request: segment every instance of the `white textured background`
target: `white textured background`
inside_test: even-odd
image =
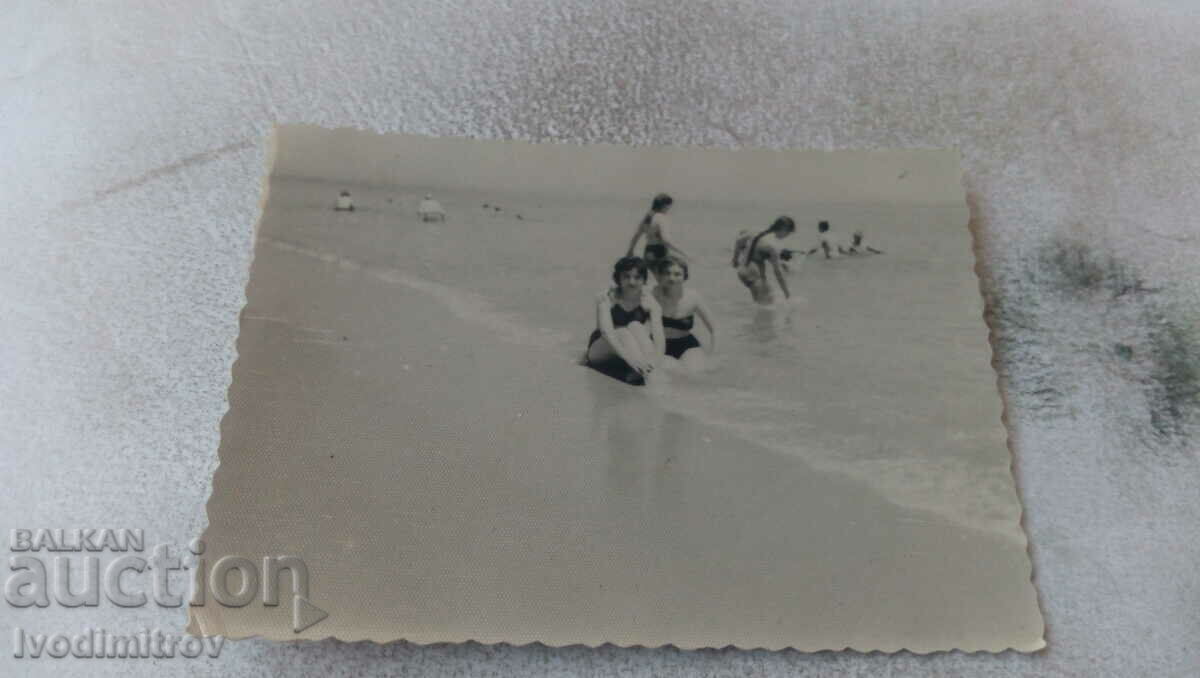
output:
[[[120,675],[437,674],[1177,676],[1200,675],[1200,483],[1195,396],[1200,385],[1196,318],[1200,316],[1200,4],[1192,0],[1095,2],[725,2],[496,0],[344,3],[262,1],[51,3],[19,0],[4,6],[0,31],[0,446],[4,461],[0,527],[145,527],[149,541],[185,542],[202,529],[257,213],[266,134],[273,120],[427,134],[611,143],[820,148],[958,147],[983,240],[984,266],[1038,587],[1049,627],[1049,650],[1035,655],[882,655],[520,647],[237,643],[215,661],[13,660],[11,627],[73,634],[88,628],[182,627],[183,612],[0,608],[0,673]],[[1087,243],[1067,256],[1056,256],[1062,242]]]

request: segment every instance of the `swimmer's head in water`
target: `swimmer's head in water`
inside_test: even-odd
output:
[[[619,259],[614,266],[612,277],[614,283],[620,288],[624,288],[623,280],[627,279],[627,273],[633,272],[635,278],[640,279],[640,282],[644,284],[648,276],[648,268],[646,263],[641,257],[629,256]]]
[[[861,244],[864,236],[862,231],[855,231],[852,236],[852,244],[856,246]]]
[[[828,221],[820,221],[818,225],[818,229],[820,233],[827,233],[830,229],[830,225]]]
[[[664,193],[660,193],[653,198],[651,208],[652,211],[659,212],[665,211],[673,205],[673,198],[669,195]]]
[[[784,236],[790,234],[795,231],[795,222],[791,217],[785,216],[780,216],[772,223],[771,230],[779,236]]]
[[[681,271],[683,281],[688,280],[690,276],[687,264],[679,258],[673,256],[669,256],[657,262],[656,272],[659,276],[660,280],[667,279],[672,268],[677,268]]]

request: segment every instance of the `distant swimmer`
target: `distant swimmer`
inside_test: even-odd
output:
[[[793,219],[787,216],[781,216],[767,229],[751,238],[747,230],[740,233],[731,264],[736,269],[739,280],[749,289],[755,302],[761,305],[769,305],[774,302],[773,293],[766,272],[767,263],[771,264],[776,279],[786,299],[790,299],[791,295],[787,285],[782,265],[780,241],[795,232],[795,224]],[[774,238],[765,238],[771,234]]]
[[[831,229],[828,221],[820,221],[818,225],[818,245],[805,252],[806,255],[810,255],[819,251],[823,253],[826,259],[836,258],[842,252],[842,248],[838,245],[830,231]]]
[[[337,199],[334,207],[335,211],[355,211],[355,207],[349,191],[343,189]]]
[[[687,262],[689,258],[671,239],[669,231],[669,221],[666,216],[673,204],[673,197],[661,192],[653,198],[651,207],[639,224],[630,242],[626,256],[633,256],[638,240],[644,235],[646,242],[642,257],[657,277],[657,262],[672,254]]]
[[[699,371],[705,366],[705,350],[692,332],[697,315],[708,330],[709,339],[706,352],[711,353],[716,350],[716,334],[711,314],[700,294],[692,289],[684,287],[689,275],[688,265],[681,260],[669,256],[659,262],[658,283],[652,294],[662,309],[662,320],[665,336],[665,355],[678,361],[690,371]]]
[[[420,203],[418,209],[419,216],[423,222],[438,221],[445,222],[445,212],[438,200],[434,200],[431,194],[426,194]]]
[[[597,326],[589,338],[585,361],[588,366],[616,379],[635,385],[643,385],[660,362],[665,352],[665,339],[661,307],[645,286],[648,273],[645,261],[637,257],[624,257],[616,262],[612,276],[614,286],[601,293],[596,302]]]
[[[842,250],[844,254],[853,255],[884,254],[884,252],[869,246],[865,245],[863,232],[860,230],[853,233],[851,242],[849,246]]]

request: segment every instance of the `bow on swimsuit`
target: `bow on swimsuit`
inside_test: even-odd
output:
[[[694,313],[683,318],[677,318],[663,317],[663,328],[671,328],[689,332],[686,336],[674,338],[666,337],[665,346],[665,354],[678,359],[687,351],[702,346],[691,331],[694,325]]]

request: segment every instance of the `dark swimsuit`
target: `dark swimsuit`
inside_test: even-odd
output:
[[[690,332],[686,336],[674,338],[667,337],[665,343],[665,354],[678,359],[687,351],[693,348],[701,347],[700,343],[691,331],[694,325],[694,313],[684,318],[677,318],[663,317],[663,328],[670,328]]]
[[[644,378],[616,354],[608,359],[596,363],[585,357],[587,366],[616,379],[635,385],[644,385]],[[650,318],[649,312],[640,305],[629,312],[618,303],[613,303],[610,310],[614,328],[624,327],[635,321],[645,324]],[[597,327],[590,336],[588,342],[588,350],[602,336],[602,332]]]
[[[666,245],[659,243],[645,245],[643,253],[643,258],[648,262],[652,262],[667,258],[668,252]]]

